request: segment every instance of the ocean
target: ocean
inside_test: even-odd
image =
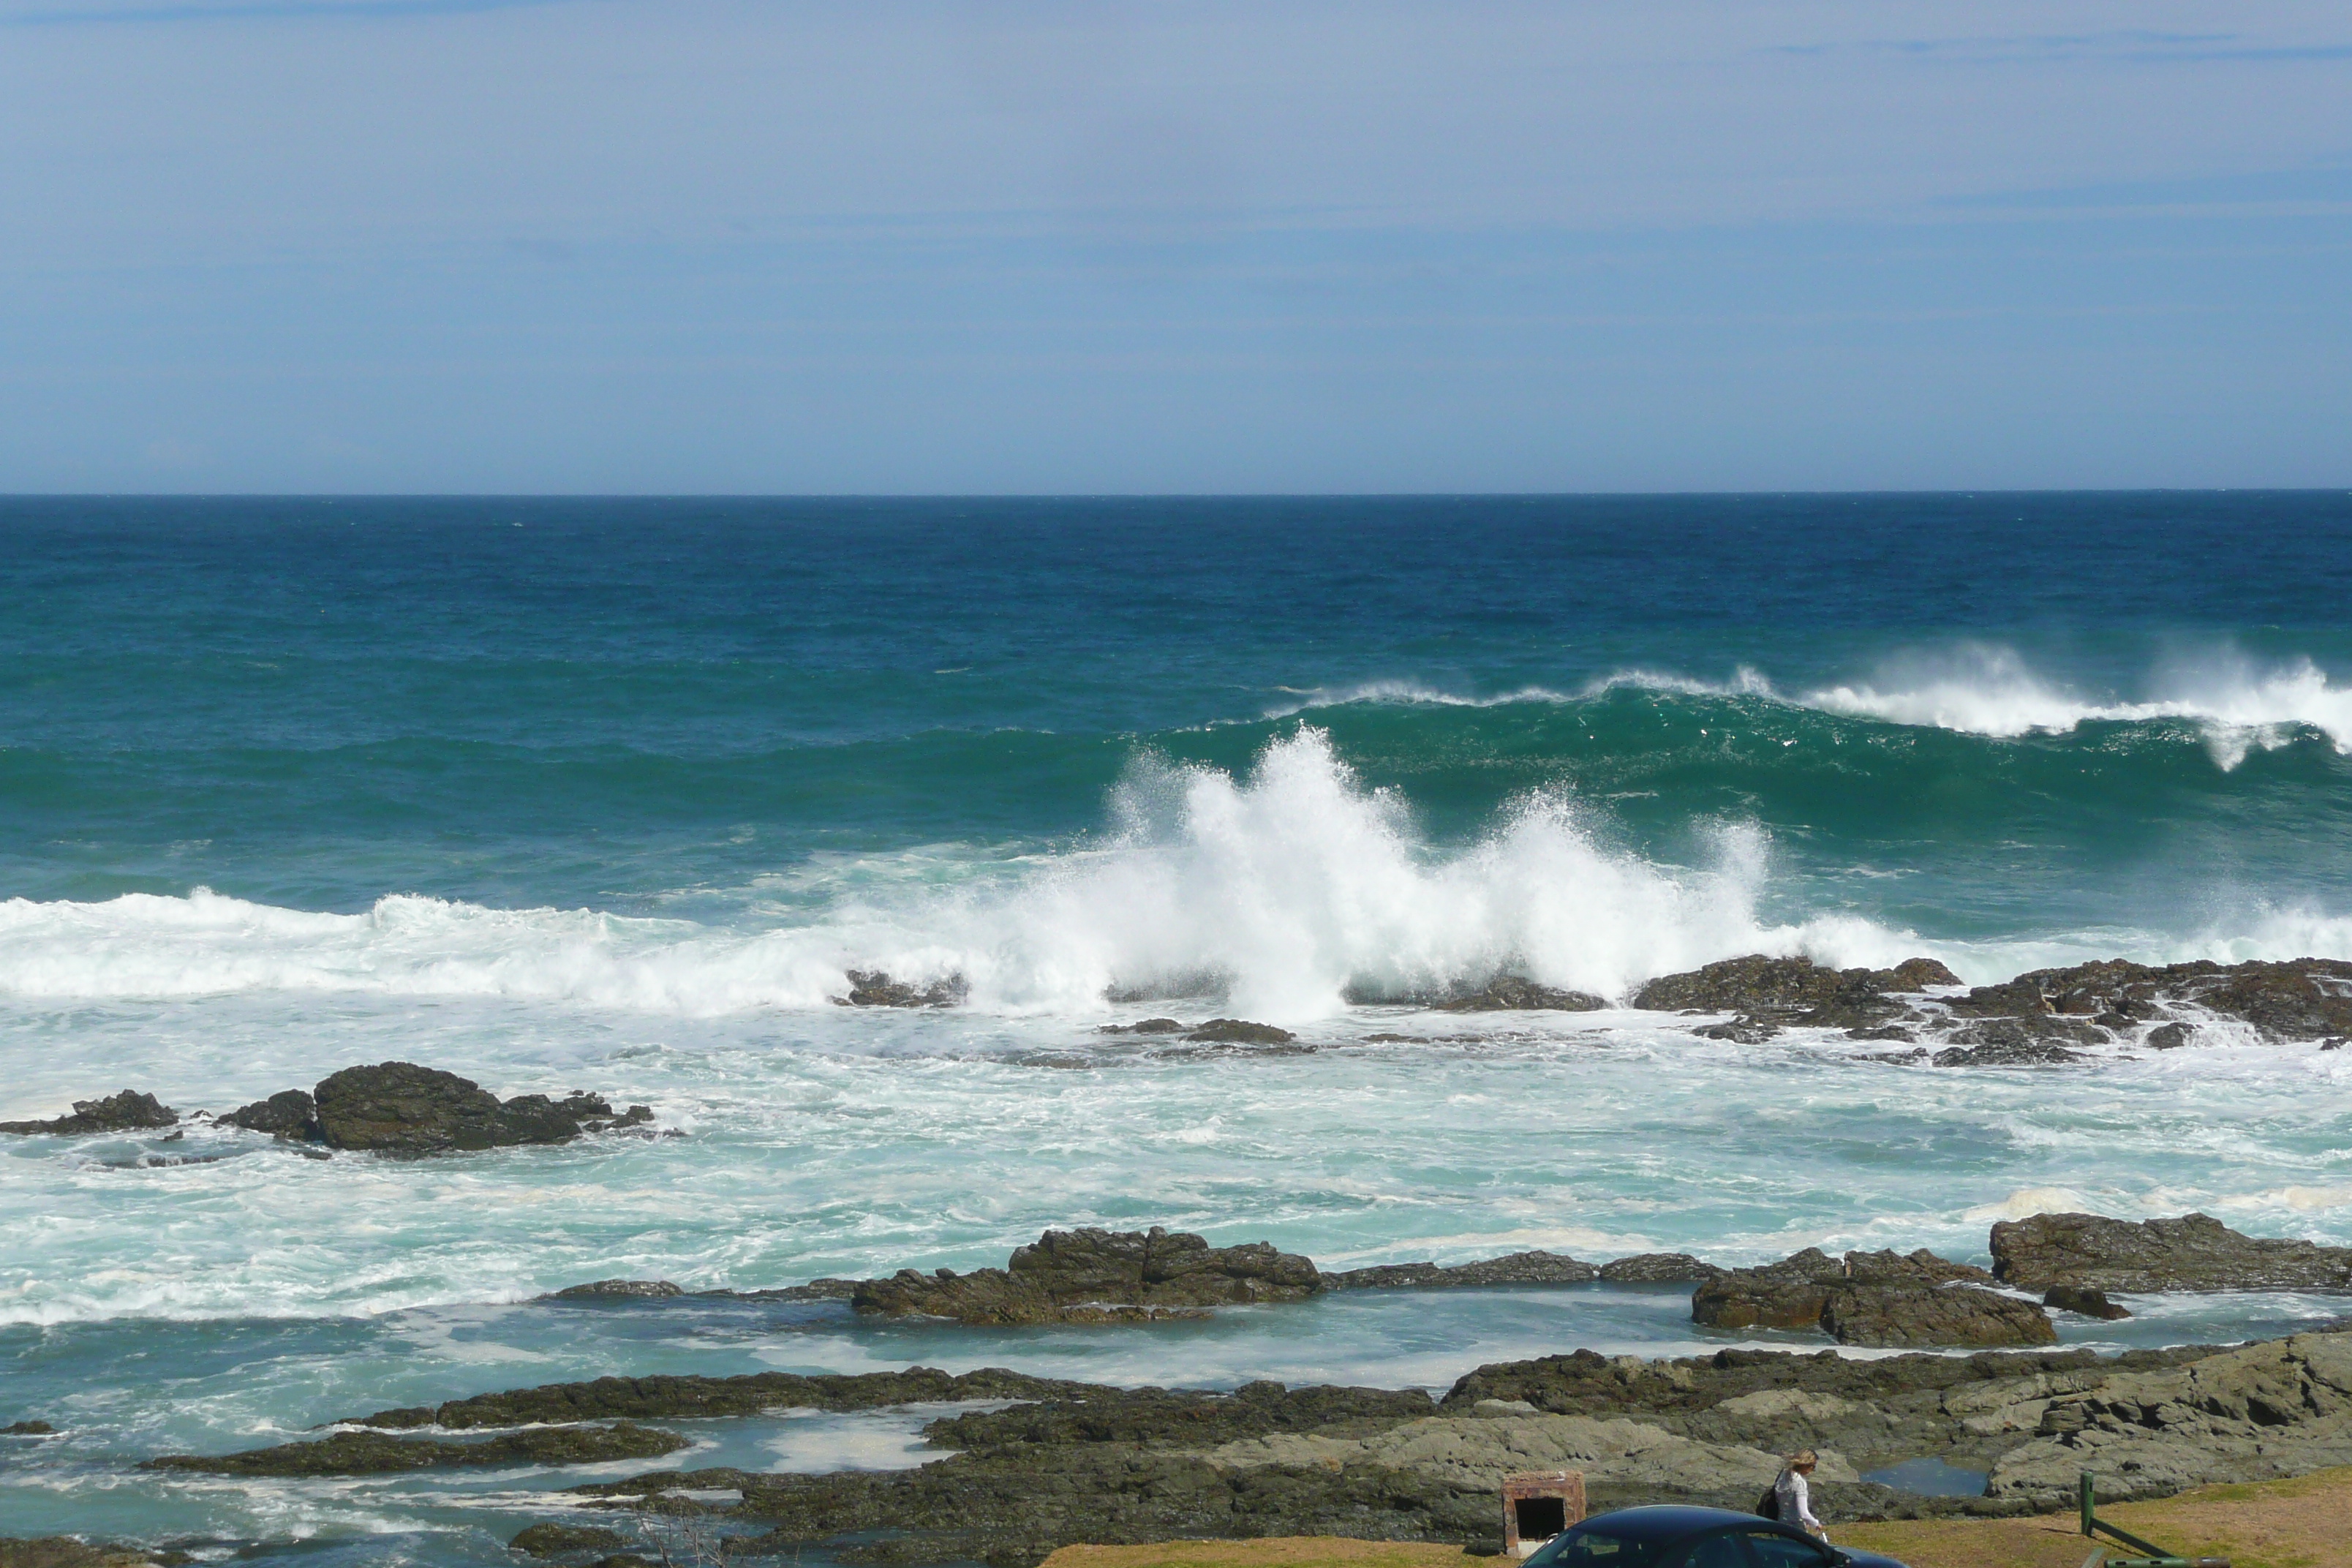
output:
[[[1443,1386],[1480,1362],[1578,1348],[1654,1353],[1747,1341],[1694,1329],[1685,1291],[1625,1286],[1332,1299],[1152,1328],[985,1330],[856,1321],[838,1303],[534,1304],[557,1288],[615,1275],[742,1291],[897,1268],[992,1265],[1049,1226],[1167,1226],[1307,1253],[1326,1268],[1549,1248],[1594,1259],[1661,1249],[1748,1264],[1802,1247],[1926,1247],[1981,1260],[1991,1220],[2067,1207],[2132,1217],[2205,1210],[2248,1232],[2352,1243],[2352,1054],[2229,1036],[2075,1068],[1947,1068],[1882,1062],[1840,1034],[1720,1042],[1654,1012],[1433,1014],[1408,998],[1506,968],[1623,1003],[1645,978],[1754,951],[1877,966],[1924,953],[1976,984],[2082,959],[2352,958],[2352,494],[2239,493],[1623,498],[847,500],[152,499],[0,500],[0,1120],[130,1088],[215,1113],[359,1062],[413,1059],[510,1094],[584,1089],[653,1107],[657,1134],[411,1161],[299,1155],[245,1132],[0,1139],[0,1422],[49,1420],[59,1437],[0,1441],[0,1531],[279,1545],[325,1565],[496,1562],[561,1479],[548,1472],[326,1482],[218,1480],[135,1470],[153,1454],[257,1447],[342,1415],[604,1373],[972,1367],[1223,1388],[1255,1377]],[[688,1463],[808,1468],[915,1463],[917,1416],[799,1415],[703,1433]],[[2063,1332],[2097,1346],[2238,1338],[2336,1313],[2325,1300],[2217,1297]],[[1278,1024],[1309,1049],[1216,1052],[1100,1030],[1158,1014]],[[917,1011],[836,1006],[851,968],[965,986],[961,1006]]]

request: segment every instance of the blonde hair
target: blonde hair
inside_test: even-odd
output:
[[[1816,1453],[1808,1447],[1787,1456],[1785,1467],[1790,1471],[1809,1470],[1818,1464]]]

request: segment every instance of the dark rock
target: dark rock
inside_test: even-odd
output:
[[[1933,1054],[1932,1062],[1937,1067],[1993,1067],[2069,1064],[2087,1059],[2084,1055],[2012,1020],[1996,1020],[1966,1027],[1951,1037],[1957,1043]]]
[[[247,1104],[220,1118],[221,1123],[294,1140],[318,1142],[321,1136],[312,1096],[305,1091],[291,1089],[270,1096],[268,1100]]]
[[[863,1281],[845,1279],[820,1278],[801,1285],[749,1290],[711,1293],[738,1295],[749,1299],[802,1301],[853,1299],[857,1288]]]
[[[0,1429],[0,1436],[40,1436],[55,1435],[57,1430],[51,1424],[42,1420],[34,1419],[18,1421]]]
[[[1038,1242],[1015,1250],[1006,1269],[984,1268],[961,1277],[943,1268],[927,1276],[911,1269],[860,1285],[852,1300],[859,1312],[887,1316],[929,1315],[980,1324],[1145,1321],[1218,1305],[1303,1300],[1321,1288],[1313,1262],[1261,1242],[1213,1249],[1202,1237],[1155,1227],[1149,1232],[1115,1233],[1097,1228],[1045,1232]]]
[[[2147,1032],[2141,1043],[2153,1049],[2168,1049],[2185,1047],[2192,1043],[2193,1032],[2189,1025],[2180,1021],[2173,1021],[2158,1026]]]
[[[1845,1283],[1844,1264],[1811,1247],[1776,1264],[1722,1272],[1702,1282],[1693,1294],[1693,1321],[1702,1326],[1732,1330],[1751,1328],[1818,1330],[1831,1290]]]
[[[1930,1054],[1925,1047],[1916,1047],[1908,1051],[1894,1052],[1864,1053],[1859,1055],[1853,1059],[1892,1065],[1915,1066],[1930,1061]]]
[[[538,1299],[543,1300],[657,1300],[680,1297],[685,1294],[682,1288],[670,1281],[620,1279],[615,1278],[567,1287]]]
[[[1601,1266],[1599,1276],[1602,1280],[1634,1283],[1671,1283],[1705,1281],[1726,1271],[1685,1253],[1656,1254],[1632,1255]]]
[[[72,1114],[45,1121],[28,1121],[0,1123],[0,1132],[22,1134],[82,1134],[152,1130],[174,1126],[179,1119],[175,1110],[162,1105],[153,1095],[127,1089],[103,1099],[73,1102]]]
[[[1081,1397],[1056,1399],[941,1418],[924,1427],[926,1440],[936,1447],[969,1452],[1043,1444],[1171,1442],[1193,1448],[1278,1433],[1312,1431],[1359,1434],[1434,1414],[1434,1404],[1424,1391],[1315,1386],[1292,1390],[1278,1383],[1263,1380],[1244,1385],[1230,1394],[1160,1389],[1099,1390]]]
[[[0,1568],[142,1568],[145,1565],[193,1561],[176,1552],[153,1553],[135,1546],[89,1543],[72,1537],[56,1536],[35,1539],[0,1538]]]
[[[968,996],[969,984],[961,974],[952,974],[921,987],[895,980],[885,972],[850,970],[845,974],[851,987],[847,996],[833,998],[836,1005],[859,1007],[944,1008],[961,1005]]]
[[[615,1531],[603,1527],[557,1523],[541,1523],[525,1529],[510,1541],[509,1546],[533,1557],[551,1558],[570,1552],[593,1551],[604,1552],[629,1544],[625,1538]]]
[[[1743,1016],[1722,1023],[1696,1027],[1691,1032],[1699,1037],[1745,1045],[1761,1044],[1782,1032],[1778,1026],[1751,1016]]]
[[[1894,996],[1919,992],[1929,986],[1958,985],[1959,978],[1935,959],[1913,958],[1889,970],[1831,970],[1805,957],[1773,958],[1759,954],[1718,962],[1693,971],[1649,981],[1634,997],[1633,1006],[1649,1010],[1727,1012],[1822,1026],[1866,1027],[1907,1011]]]
[[[2320,1246],[2308,1241],[2251,1238],[2202,1214],[2135,1223],[2086,1214],[2042,1214],[1992,1226],[1990,1245],[1999,1279],[2014,1287],[2039,1289],[2063,1284],[2127,1292],[2290,1289],[2344,1290],[2352,1288],[2352,1248]]]
[[[606,1426],[541,1426],[468,1443],[385,1436],[379,1432],[343,1432],[323,1438],[220,1456],[166,1456],[143,1462],[142,1468],[228,1475],[289,1477],[390,1474],[426,1468],[525,1464],[550,1465],[590,1464],[658,1458],[689,1446],[688,1440],[674,1433],[621,1422]]]
[[[439,1405],[383,1411],[344,1424],[394,1431],[434,1425],[451,1431],[618,1419],[703,1418],[757,1415],[766,1410],[811,1408],[837,1413],[866,1411],[903,1405],[1008,1400],[1035,1401],[1118,1392],[1086,1384],[1035,1377],[992,1367],[958,1375],[918,1366],[903,1372],[817,1375],[764,1373],[728,1377],[678,1376],[611,1377],[482,1394]]]
[[[410,1063],[389,1062],[342,1069],[315,1086],[315,1115],[320,1139],[331,1147],[413,1156],[442,1152],[570,1142],[585,1132],[638,1124],[652,1119],[649,1109],[636,1105],[618,1117],[601,1095],[575,1093],[560,1101],[534,1093],[502,1102],[468,1079]]]
[[[1847,1277],[1856,1282],[1941,1284],[1958,1281],[1989,1285],[1996,1283],[1996,1277],[1988,1270],[1939,1257],[1929,1250],[1922,1247],[1907,1255],[1898,1255],[1889,1249],[1874,1252],[1849,1252],[1844,1258]]]
[[[1821,1323],[1839,1342],[1869,1347],[2006,1347],[2056,1343],[2055,1329],[2040,1304],[1970,1286],[1906,1283],[1849,1284],[1827,1294]]]
[[[1328,1289],[1452,1289],[1518,1285],[1546,1285],[1583,1283],[1600,1277],[1595,1266],[1565,1256],[1538,1249],[1456,1266],[1441,1266],[1429,1262],[1381,1265],[1320,1275],[1321,1288]]]
[[[1100,1027],[1098,1033],[1113,1035],[1130,1035],[1148,1036],[1185,1033],[1187,1026],[1178,1020],[1168,1017],[1154,1017],[1145,1019],[1128,1025],[1107,1025]]]
[[[1291,1043],[1297,1037],[1293,1033],[1269,1025],[1231,1018],[1213,1018],[1186,1034],[1185,1038],[1193,1042],[1254,1045],[1278,1045]]]
[[[2143,1021],[2165,1017],[2168,1008],[2184,1004],[2200,1012],[2246,1022],[2272,1040],[2312,1039],[2352,1031],[2352,963],[2305,958],[2285,963],[2248,962],[2229,967],[2203,961],[2158,968],[2116,960],[2027,973],[1998,985],[1978,987],[1947,1004],[1956,1016],[2092,1019],[2106,1014]]]
[[[1890,1251],[1848,1254],[1843,1261],[1810,1248],[1777,1264],[1721,1273],[1698,1286],[1693,1296],[1693,1321],[1722,1329],[1822,1330],[1842,1342],[1873,1346],[2010,1346],[2054,1342],[2054,1331],[2038,1306],[1971,1287],[1970,1281],[1990,1282],[1984,1271],[1943,1258],[1924,1249],[1904,1257]]]
[[[2086,1287],[2063,1284],[2050,1287],[2043,1295],[2043,1305],[2084,1316],[2112,1321],[2128,1319],[2133,1315],[2129,1310],[2110,1300],[2104,1290]]]
[[[1452,994],[1430,1005],[1437,1011],[1473,1012],[1510,1010],[1599,1011],[1609,1005],[1603,999],[1590,994],[1545,986],[1521,976],[1499,973],[1476,990]]]

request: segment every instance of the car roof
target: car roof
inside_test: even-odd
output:
[[[1630,1508],[1589,1517],[1576,1528],[1628,1539],[1647,1540],[1676,1538],[1697,1531],[1731,1525],[1772,1527],[1773,1522],[1755,1514],[1709,1507],[1665,1504]]]

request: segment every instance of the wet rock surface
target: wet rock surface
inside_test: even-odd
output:
[[[534,1093],[502,1101],[468,1079],[411,1063],[396,1061],[342,1069],[319,1083],[314,1091],[319,1140],[336,1149],[364,1150],[411,1156],[445,1152],[570,1142],[583,1133],[651,1121],[650,1110],[637,1106],[618,1116],[602,1096],[577,1092],[560,1101]]]
[[[968,983],[962,974],[954,974],[919,985],[897,980],[886,972],[852,970],[845,973],[848,988],[847,995],[831,998],[836,1005],[856,1007],[945,1008],[960,1005],[968,996]]]
[[[550,1558],[572,1552],[614,1551],[630,1543],[618,1532],[604,1527],[548,1522],[533,1525],[522,1531],[509,1542],[509,1546],[532,1557]]]
[[[1632,1283],[1662,1283],[1701,1282],[1725,1271],[1685,1253],[1654,1254],[1635,1255],[1613,1260],[1601,1267],[1598,1277],[1606,1281]]]
[[[1822,1330],[1842,1343],[1877,1348],[2026,1346],[2056,1342],[2056,1332],[2042,1306],[1981,1288],[1993,1282],[1985,1272],[1921,1250],[1904,1257],[1889,1251],[1849,1254],[1841,1259],[1810,1248],[1775,1264],[1719,1273],[1701,1283],[1693,1294],[1693,1321],[1719,1329]]]
[[[243,1106],[221,1117],[221,1123],[283,1137],[315,1142],[320,1139],[315,1102],[310,1093],[297,1089],[280,1091],[266,1100]]]
[[[1381,1265],[1319,1275],[1322,1289],[1332,1290],[1414,1289],[1419,1289],[1586,1283],[1601,1276],[1598,1266],[1561,1255],[1538,1249],[1461,1265],[1443,1266],[1429,1262]]]
[[[2352,962],[2310,959],[2223,965],[2205,961],[2158,967],[2115,960],[2037,971],[1955,994],[1959,978],[1935,960],[1914,958],[1890,970],[1832,970],[1805,959],[1750,955],[1653,980],[1635,994],[1633,1006],[1658,1011],[1731,1013],[1734,1017],[1694,1030],[1707,1037],[1758,1044],[1790,1027],[1837,1028],[1860,1040],[1928,1041],[1940,1047],[1916,1057],[1886,1052],[1872,1059],[1952,1068],[2064,1065],[2084,1061],[2084,1048],[2123,1043],[2167,1050],[2197,1042],[2201,1031],[2217,1025],[2242,1026],[2266,1042],[2321,1041],[2352,1033]]]
[[[49,1120],[0,1122],[0,1133],[74,1135],[155,1130],[175,1126],[179,1120],[176,1110],[161,1104],[154,1095],[126,1089],[101,1099],[72,1102],[72,1114]]]
[[[2061,1285],[2052,1287],[2043,1293],[2043,1306],[2100,1320],[2117,1321],[2130,1318],[2132,1314],[2128,1310],[2110,1300],[2103,1290],[2088,1287]]]
[[[1247,1020],[1223,1017],[1211,1019],[1182,1036],[1187,1040],[1200,1043],[1268,1046],[1291,1044],[1297,1037],[1293,1033],[1276,1026]]]
[[[1504,973],[1494,976],[1480,986],[1430,1002],[1433,1010],[1462,1013],[1513,1010],[1587,1012],[1602,1010],[1609,1005],[1603,998],[1586,993],[1547,986],[1518,975]]]
[[[2293,1289],[2352,1290],[2352,1248],[2320,1246],[2310,1241],[2251,1238],[2202,1214],[2132,1222],[2085,1214],[2062,1212],[1993,1225],[1990,1240],[1997,1276],[2006,1283],[2032,1290],[2064,1285],[2128,1292]]]
[[[604,1426],[540,1426],[468,1443],[389,1436],[375,1431],[342,1432],[322,1438],[219,1456],[171,1455],[146,1461],[142,1468],[219,1475],[266,1477],[359,1476],[456,1467],[596,1464],[659,1458],[690,1446],[688,1439],[671,1432],[620,1422]]]
[[[138,1568],[167,1563],[186,1563],[194,1560],[178,1552],[155,1553],[136,1546],[87,1542],[72,1537],[56,1536],[33,1539],[0,1538],[0,1568]]]
[[[878,1316],[932,1316],[983,1325],[1133,1321],[1191,1312],[1219,1305],[1303,1300],[1322,1289],[1313,1262],[1260,1242],[1213,1248],[1202,1237],[1155,1227],[1147,1232],[1114,1232],[1095,1228],[1045,1232],[1035,1244],[1015,1249],[1005,1269],[983,1268],[962,1276],[943,1268],[926,1276],[912,1269],[860,1284],[852,1299],[856,1310]]]
[[[610,1279],[567,1287],[539,1298],[542,1300],[560,1301],[586,1301],[676,1299],[685,1295],[683,1289],[671,1281],[620,1279]]]
[[[644,1420],[751,1415],[772,1410],[802,1408],[840,1413],[873,1410],[910,1404],[1011,1400],[1035,1401],[1103,1394],[1100,1386],[990,1368],[959,1375],[916,1366],[903,1372],[815,1375],[766,1373],[728,1377],[664,1375],[555,1384],[473,1396],[439,1405],[384,1410],[341,1424],[395,1431],[433,1426],[452,1431],[614,1419]]]

